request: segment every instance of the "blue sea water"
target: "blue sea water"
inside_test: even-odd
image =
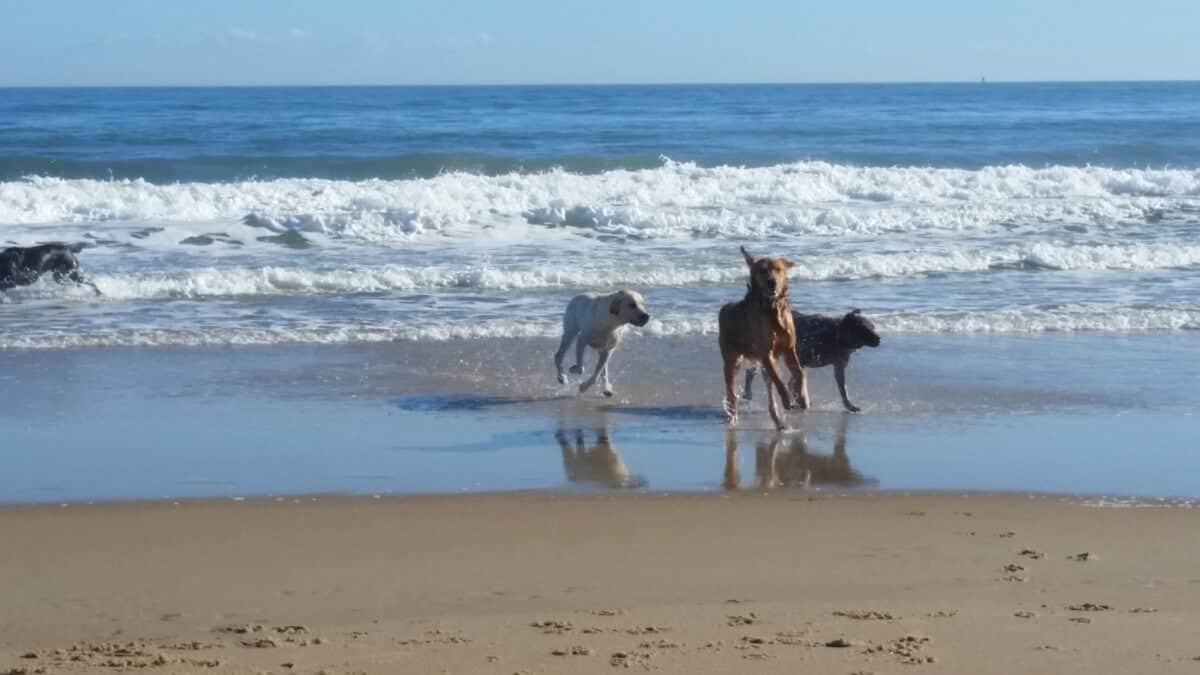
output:
[[[857,354],[849,379],[863,416],[843,416],[827,369],[812,374],[815,411],[789,416],[797,429],[782,442],[787,458],[816,467],[814,483],[906,489],[990,489],[1196,498],[1196,330],[1200,328],[1200,83],[976,84],[947,85],[91,89],[0,89],[0,245],[69,242],[103,295],[44,281],[0,296],[0,502],[295,493],[451,491],[644,483],[652,489],[718,489],[725,449],[740,442],[743,474],[774,441],[760,403],[748,406],[732,439],[720,427],[720,370],[712,336],[718,306],[742,294],[746,271],[737,247],[794,259],[791,299],[803,311],[868,313],[884,335],[883,347]],[[615,358],[616,400],[581,398],[554,383],[550,357],[565,302],[580,290],[641,289],[654,319]],[[595,467],[578,457],[578,436],[602,451]]]
[[[565,299],[582,289],[636,286],[647,295],[655,319],[644,333],[685,336],[713,331],[717,305],[739,294],[744,273],[736,247],[793,258],[797,304],[818,312],[860,307],[890,332],[1176,331],[1200,328],[1200,83],[976,84],[317,88],[0,89],[0,245],[62,240],[82,246],[81,260],[105,295],[43,283],[0,297],[0,348],[367,342],[554,335]]]

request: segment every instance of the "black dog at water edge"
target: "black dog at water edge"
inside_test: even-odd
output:
[[[80,271],[80,264],[73,250],[66,245],[54,243],[27,247],[9,247],[0,251],[0,291],[5,291],[20,286],[26,286],[34,283],[44,274],[51,273],[55,281],[59,283],[70,281],[78,285],[91,287],[97,295],[102,294],[94,283],[87,281]]]
[[[836,381],[845,409],[857,413],[860,409],[850,401],[847,392],[845,378],[846,369],[853,352],[865,346],[874,348],[880,345],[881,339],[872,322],[856,309],[839,318],[793,312],[796,335],[796,352],[801,365],[806,368],[817,368],[833,365]],[[751,386],[756,370],[751,368],[747,371],[742,397],[747,400],[751,400]],[[807,400],[807,391],[803,394]]]

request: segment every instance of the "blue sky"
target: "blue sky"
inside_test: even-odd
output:
[[[814,82],[1012,80],[1200,79],[1200,0],[1091,0],[841,0],[826,2],[749,0],[341,0],[0,0],[0,85],[394,84],[676,82]]]

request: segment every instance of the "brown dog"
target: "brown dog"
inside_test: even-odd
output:
[[[784,429],[785,425],[775,404],[774,391],[778,391],[787,410],[792,408],[792,398],[779,373],[775,360],[781,356],[792,373],[800,407],[808,408],[805,374],[796,354],[796,337],[793,316],[787,297],[788,271],[794,264],[787,259],[765,257],[756,260],[743,246],[741,251],[750,269],[750,279],[745,297],[740,301],[724,305],[719,312],[719,344],[723,360],[726,392],[724,406],[728,423],[736,425],[738,395],[736,391],[737,374],[743,360],[748,359],[762,366],[770,381],[767,388],[770,414],[777,428]]]

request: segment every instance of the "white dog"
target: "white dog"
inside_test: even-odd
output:
[[[628,324],[644,327],[651,317],[645,310],[645,302],[640,293],[630,290],[622,290],[609,294],[586,293],[574,297],[567,305],[563,318],[563,333],[560,345],[555,357],[558,383],[567,384],[567,378],[563,371],[563,359],[572,342],[576,341],[576,360],[569,372],[576,374],[583,374],[583,356],[585,347],[590,346],[600,352],[594,373],[579,386],[580,393],[586,392],[600,377],[603,381],[603,392],[606,397],[613,395],[607,367],[612,351],[619,345]]]

